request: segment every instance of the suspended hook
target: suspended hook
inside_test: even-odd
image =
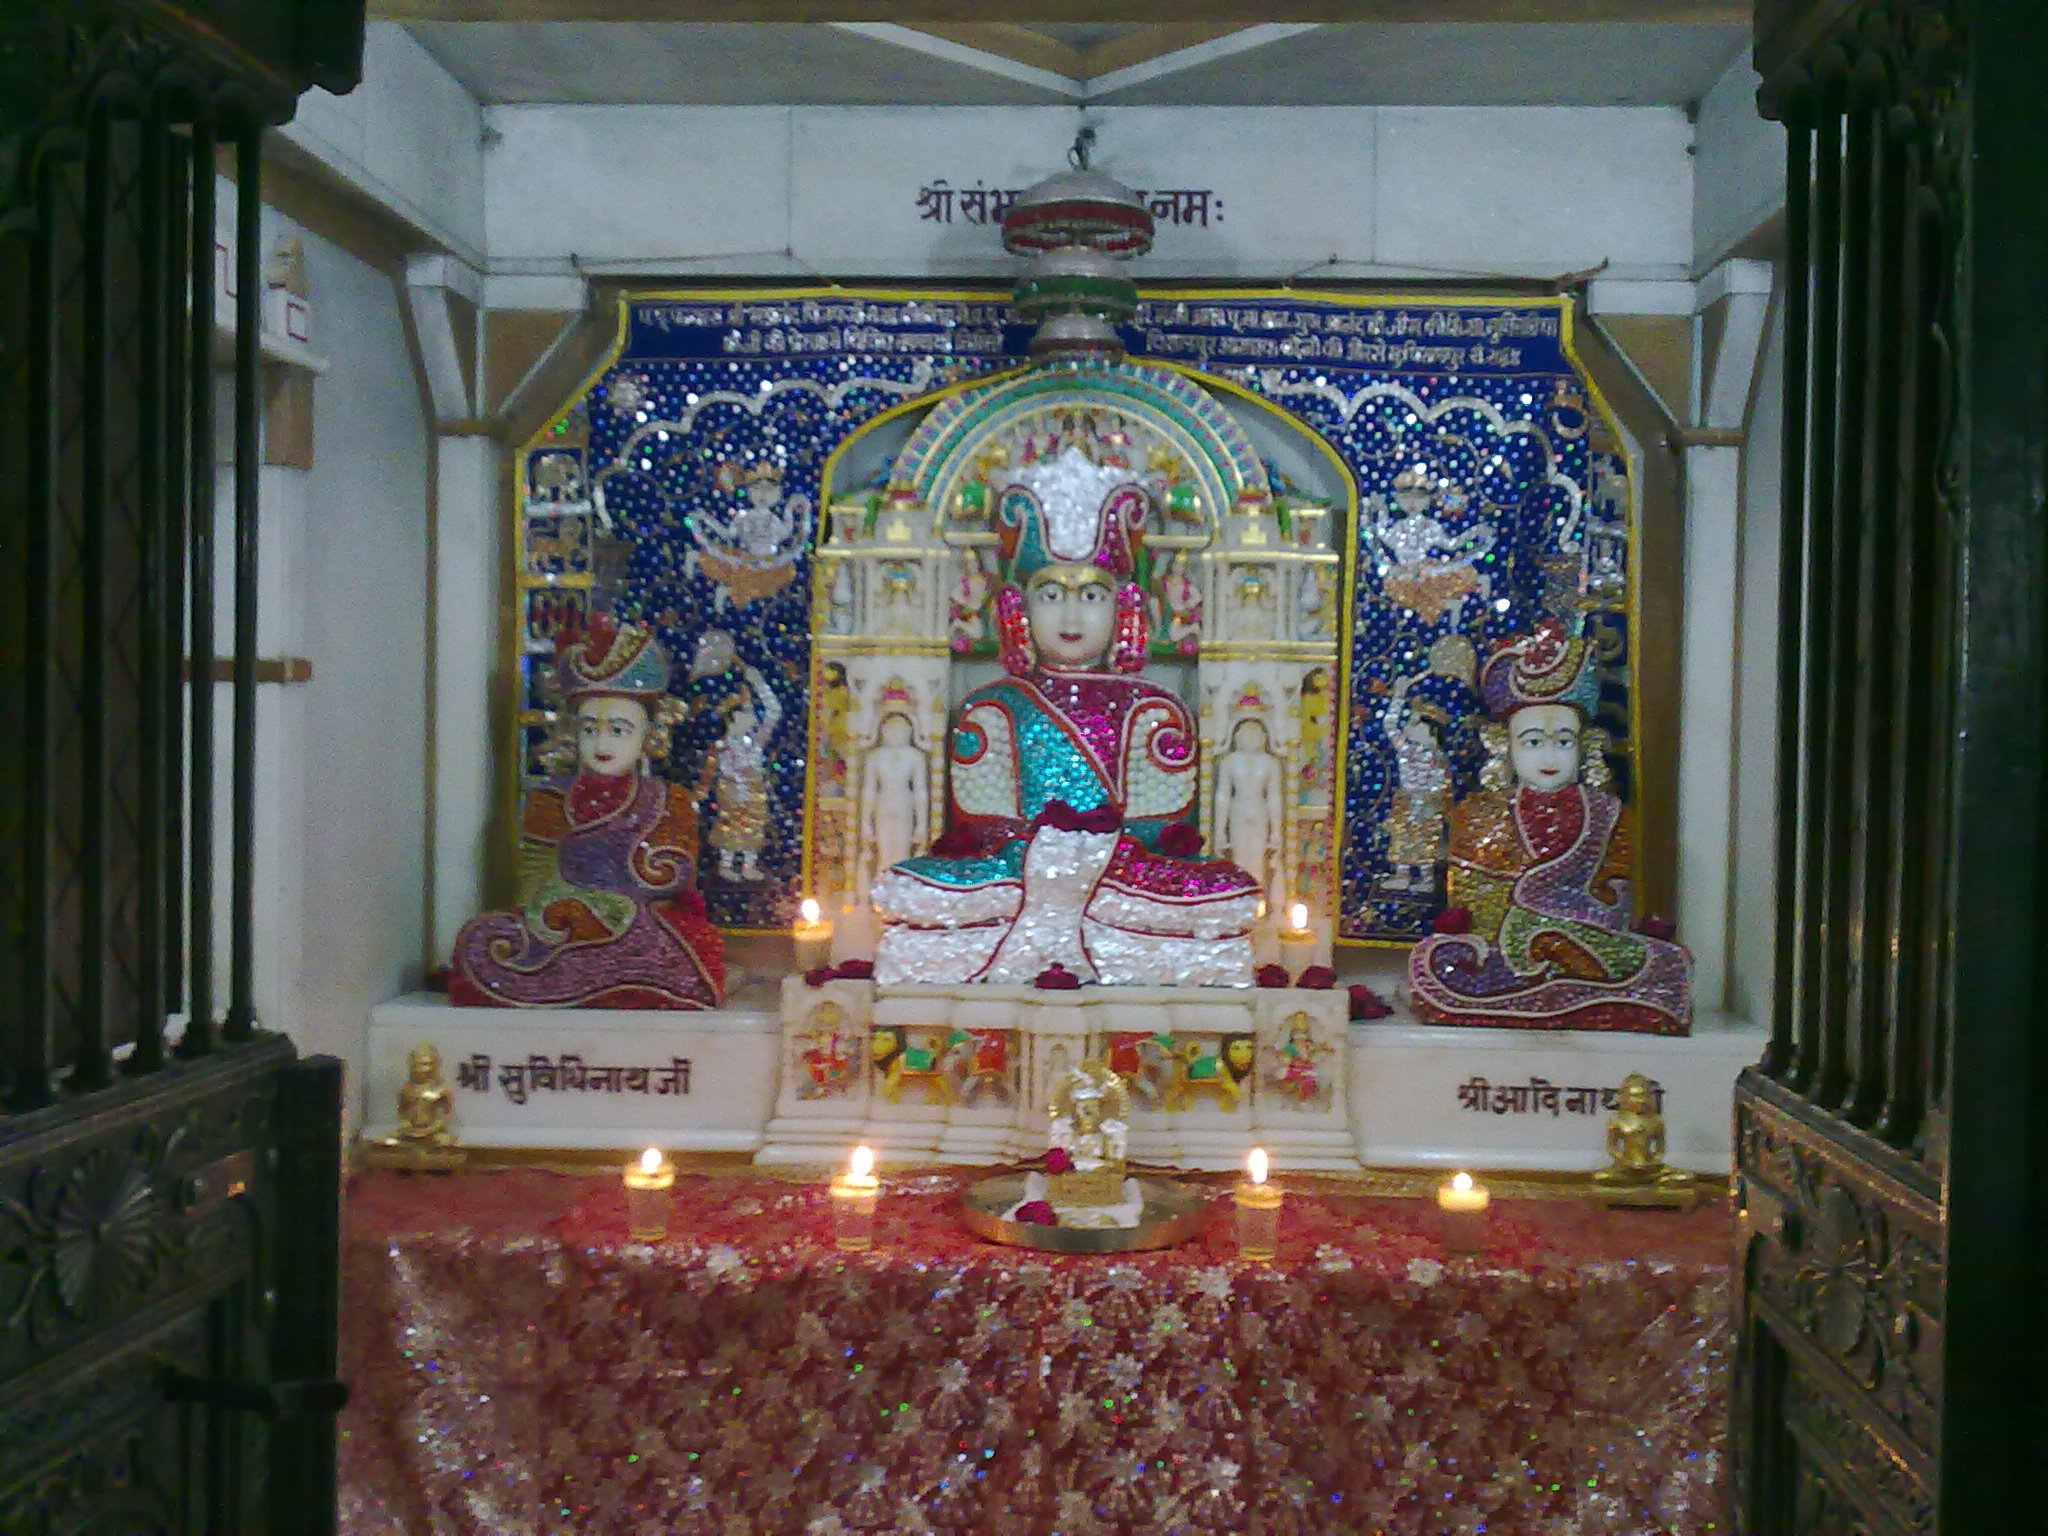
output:
[[[1072,167],[1084,172],[1088,170],[1093,145],[1097,136],[1094,126],[1084,124],[1079,130],[1069,152],[1068,158]]]

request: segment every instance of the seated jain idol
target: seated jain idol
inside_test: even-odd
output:
[[[947,830],[930,855],[898,862],[875,882],[872,901],[885,924],[874,965],[880,983],[1032,982],[1058,966],[1083,983],[1248,986],[1252,979],[1251,931],[1260,899],[1255,879],[1231,862],[1195,857],[1200,737],[1184,700],[1135,676],[1147,657],[1143,595],[1132,579],[1150,493],[1129,467],[1094,463],[1072,445],[1059,455],[1024,464],[993,489],[1004,586],[996,597],[1002,659],[1011,676],[968,693],[952,726]]]
[[[648,631],[600,616],[558,640],[555,673],[564,704],[574,712],[578,771],[528,792],[523,811],[520,908],[473,918],[458,934],[449,974],[449,998],[457,1006],[659,1009],[699,1009],[723,1004],[725,981],[720,935],[708,922],[695,882],[699,824],[687,791],[650,770],[652,761],[666,753],[672,716],[669,663]]]
[[[1481,671],[1481,692],[1492,719],[1485,736],[1492,757],[1476,789],[1450,811],[1450,907],[1438,920],[1438,932],[1414,946],[1409,963],[1410,996],[1416,1015],[1432,1022],[1499,1027],[1624,1031],[1671,1035],[1689,1033],[1691,956],[1679,943],[1631,930],[1633,913],[1628,881],[1628,822],[1623,804],[1607,790],[1601,733],[1588,727],[1598,701],[1598,681],[1589,646],[1548,619],[1534,633],[1503,644]]]

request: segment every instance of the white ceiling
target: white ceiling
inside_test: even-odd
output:
[[[1688,24],[1360,24],[1250,28],[1090,82],[902,27],[790,24],[414,22],[408,29],[474,96],[487,103],[926,105],[1022,105],[1091,102],[1137,105],[1683,105],[1695,103],[1749,43],[1747,26]],[[1131,30],[1120,26],[1049,25],[1036,30],[1082,54]]]

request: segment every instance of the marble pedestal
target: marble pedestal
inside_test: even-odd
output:
[[[869,981],[833,981],[817,988],[791,977],[782,990],[783,1063],[775,1111],[755,1160],[764,1164],[837,1163],[852,1144],[866,1143],[886,1161],[986,1164],[1033,1156],[1044,1150],[1052,1086],[1068,1067],[1098,1055],[1121,1065],[1132,1084],[1129,1153],[1133,1160],[1207,1169],[1238,1168],[1250,1146],[1263,1145],[1282,1167],[1340,1169],[1357,1167],[1346,1080],[1345,996],[1340,992],[1279,989],[1084,987],[1069,992],[986,985],[878,987]]]

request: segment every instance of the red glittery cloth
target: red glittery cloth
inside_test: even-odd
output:
[[[1411,1533],[1415,1536],[1698,1536],[1727,1530],[1723,1499],[1730,1233],[1725,1202],[1690,1214],[1609,1212],[1574,1201],[1495,1201],[1484,1255],[1446,1258],[1430,1203],[1366,1196],[1336,1181],[1290,1180],[1276,1265],[1237,1261],[1225,1182],[1199,1238],[1176,1251],[1119,1258],[1062,1257],[986,1246],[955,1225],[959,1173],[886,1176],[871,1254],[834,1252],[823,1184],[719,1172],[678,1176],[668,1241],[629,1244],[619,1180],[520,1172],[443,1177],[364,1174],[351,1183],[345,1211],[343,1369],[355,1393],[341,1423],[342,1529],[351,1536],[583,1532],[622,1536],[845,1536],[849,1533]]]

